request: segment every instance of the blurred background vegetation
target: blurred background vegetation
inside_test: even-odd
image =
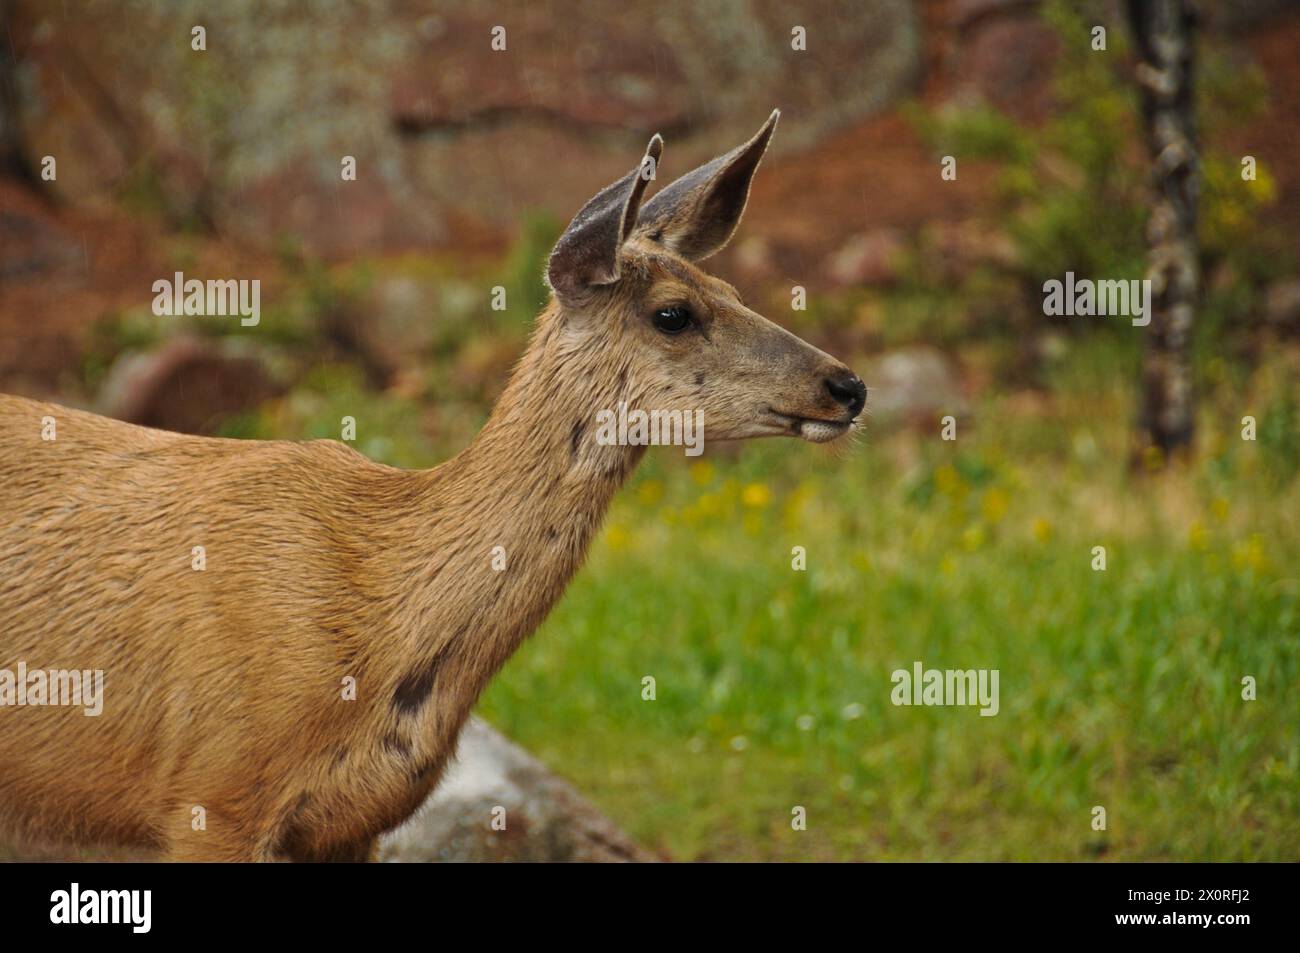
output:
[[[1292,2],[1209,5],[1198,45],[1203,287],[1194,348],[1199,412],[1195,453],[1160,473],[1129,467],[1142,330],[1112,318],[1044,318],[1041,285],[1051,277],[1142,278],[1148,171],[1123,20],[1111,2],[821,2],[798,14],[758,0],[668,10],[664,4],[403,4],[315,4],[311,14],[243,2],[52,5],[4,0],[0,12],[15,43],[0,69],[6,104],[0,134],[0,387],[160,426],[246,438],[338,438],[341,417],[355,417],[359,451],[400,467],[430,467],[465,446],[483,422],[545,299],[542,265],[563,224],[592,192],[630,167],[648,132],[664,131],[669,178],[742,140],[776,104],[785,115],[736,242],[710,265],[771,317],[855,365],[873,390],[872,418],[850,446],[712,446],[701,461],[652,452],[617,502],[588,563],[553,616],[483,698],[482,713],[576,785],[644,844],[674,859],[1300,860],[1299,618],[1300,286],[1296,239],[1300,218],[1300,12]],[[928,667],[1000,669],[1001,714],[890,705],[890,673],[918,659]],[[262,322],[154,317],[150,284],[171,274],[262,279]],[[490,26],[507,25],[508,52],[490,52]],[[358,181],[339,182],[340,156],[357,156]],[[192,24],[207,24],[208,51],[190,51]],[[943,414],[958,418],[956,442],[938,439]],[[957,157],[957,181],[939,181],[943,155]],[[790,50],[791,25],[807,28],[807,51]],[[807,571],[791,571],[791,547],[807,548]],[[1107,808],[1108,831],[1091,830],[1092,806]],[[1244,675],[1258,679],[1258,701],[1240,699]],[[57,181],[38,176],[47,154],[58,157]],[[791,830],[793,806],[807,807],[808,830]],[[807,288],[808,309],[791,310],[792,286]],[[1090,48],[1096,24],[1107,26],[1107,50]],[[1096,545],[1107,547],[1107,571],[1090,569]],[[657,679],[657,700],[641,700],[643,676]],[[1257,157],[1258,178],[1241,179],[1244,155]],[[493,287],[506,288],[506,311],[490,310]],[[1240,438],[1246,415],[1257,419],[1257,440]],[[589,24],[580,38],[556,24]]]

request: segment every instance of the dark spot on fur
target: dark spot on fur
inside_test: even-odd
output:
[[[425,661],[417,664],[396,686],[391,704],[393,709],[400,715],[413,715],[420,709],[430,694],[438,671],[444,660],[444,656],[447,651],[461,642],[469,626],[465,624],[459,627],[455,634]],[[504,578],[500,578],[498,582],[504,584]]]
[[[340,746],[335,749],[334,754],[334,766],[337,767],[341,766],[345,761],[347,757],[347,750]]]
[[[430,695],[438,668],[442,660],[440,652],[418,665],[401,680],[396,687],[391,704],[394,710],[400,715],[413,715],[418,712]]]
[[[705,374],[702,372],[697,372],[694,378],[694,382],[697,387],[703,385],[705,378]]]
[[[546,535],[548,540],[553,541],[558,537],[558,532],[554,526],[549,526],[546,531]]]
[[[583,421],[579,420],[574,422],[571,436],[571,457],[576,459],[581,438],[585,430],[585,425]]]
[[[413,766],[409,773],[409,778],[412,783],[418,783],[427,781],[435,769],[437,764],[433,759],[418,763]]]
[[[286,812],[282,821],[283,825],[291,827],[299,823],[306,811],[311,801],[310,795],[306,792],[302,792],[293,807]]]
[[[382,743],[385,750],[392,754],[404,757],[409,755],[411,750],[410,740],[394,732],[389,731],[384,737]]]

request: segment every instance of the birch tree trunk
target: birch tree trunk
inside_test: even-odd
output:
[[[1152,206],[1147,227],[1148,259],[1147,278],[1151,280],[1150,323],[1145,330],[1138,428],[1138,451],[1147,462],[1165,463],[1172,453],[1191,445],[1194,432],[1194,408],[1191,359],[1192,340],[1199,275],[1196,223],[1199,185],[1193,93],[1195,14],[1192,0],[1127,0],[1127,9],[1139,56],[1137,73],[1146,138],[1152,161]]]

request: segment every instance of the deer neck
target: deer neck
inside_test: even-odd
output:
[[[616,369],[584,367],[564,346],[561,333],[552,324],[540,329],[479,435],[467,449],[447,464],[435,486],[455,487],[451,498],[472,509],[467,515],[468,529],[478,542],[505,549],[507,570],[489,567],[507,583],[516,576],[538,582],[538,576],[560,575],[562,586],[576,569],[611,500],[641,458],[643,447],[599,445],[596,440],[596,412],[618,406],[625,379]]]
[[[418,507],[423,525],[404,548],[418,567],[413,591],[406,594],[410,654],[427,660],[435,697],[451,707],[449,730],[455,730],[488,680],[545,618],[578,568],[612,498],[641,458],[644,447],[598,445],[595,418],[598,409],[616,407],[627,380],[619,367],[587,367],[583,358],[597,352],[567,338],[560,321],[544,319],[485,426],[472,443],[455,458],[425,474]]]

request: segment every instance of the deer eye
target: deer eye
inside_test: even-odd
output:
[[[653,322],[656,328],[663,333],[675,335],[685,330],[690,326],[692,319],[692,312],[686,306],[674,306],[657,311],[653,317]]]

